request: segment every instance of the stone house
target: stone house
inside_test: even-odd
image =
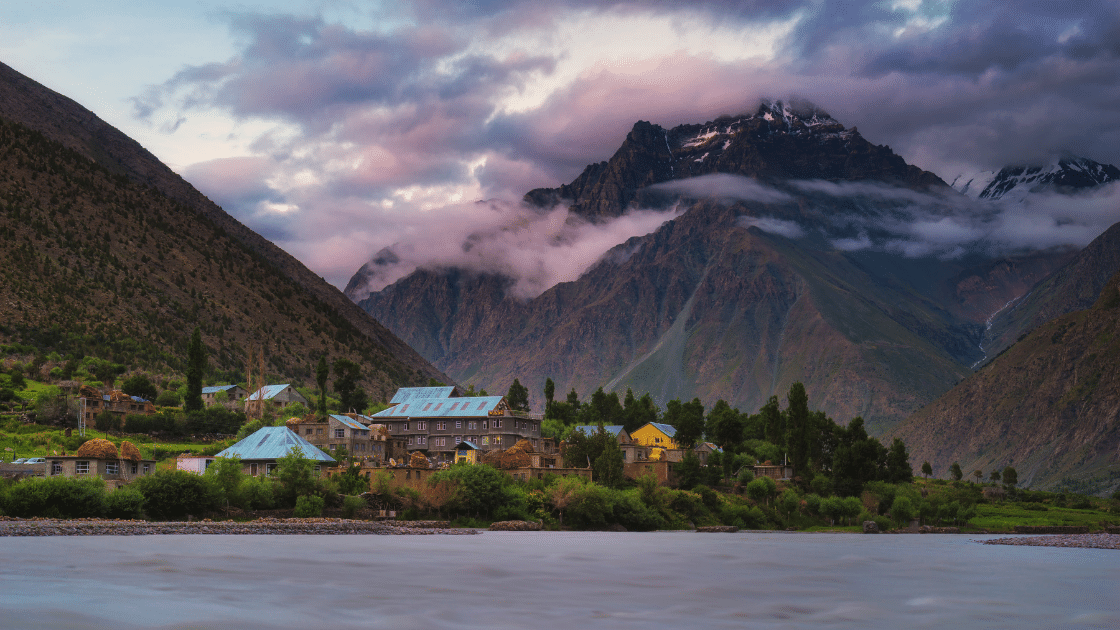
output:
[[[313,417],[290,423],[291,429],[322,451],[333,454],[340,446],[344,447],[351,458],[381,463],[388,461],[388,431],[383,425],[374,423],[372,418],[359,414],[333,414],[324,418]]]
[[[46,463],[46,474],[51,476],[81,477],[86,476],[91,477],[98,476],[105,480],[107,486],[116,487],[126,484],[141,476],[146,476],[155,472],[156,460],[133,460],[114,458],[103,458],[83,456],[49,456]]]
[[[228,402],[235,402],[245,398],[248,392],[239,385],[234,384],[230,385],[207,386],[202,388],[202,397],[204,404],[208,407],[218,402],[215,398],[219,392],[226,392],[228,398]]]
[[[261,402],[273,402],[280,406],[284,406],[297,401],[310,409],[310,402],[290,384],[278,384],[276,385],[266,385],[249,395],[246,399],[246,405]]]
[[[95,418],[99,413],[108,412],[120,417],[122,423],[124,417],[128,415],[150,415],[155,413],[155,406],[151,401],[135,396],[131,396],[119,390],[113,390],[107,394],[103,394],[89,387],[84,386],[80,389],[78,399],[79,413],[86,424],[92,424]]]
[[[522,439],[529,440],[535,450],[541,450],[543,445],[540,430],[542,415],[512,411],[504,396],[460,397],[454,387],[416,387],[399,389],[390,402],[391,407],[371,416],[376,421],[386,425],[390,436],[405,440],[407,452],[422,451],[435,462],[450,462],[455,458],[455,446],[464,441],[472,442],[483,452],[508,449]]]

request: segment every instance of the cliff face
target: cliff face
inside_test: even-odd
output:
[[[901,437],[910,448],[911,462],[931,461],[936,475],[944,476],[951,463],[957,460],[965,471],[988,471],[1008,465],[1016,467],[1021,485],[1037,488],[1065,487],[1083,492],[1108,494],[1120,487],[1120,459],[1117,455],[1120,442],[1120,339],[1120,273],[1109,279],[1092,307],[1045,322],[975,374],[889,432],[888,437]]]

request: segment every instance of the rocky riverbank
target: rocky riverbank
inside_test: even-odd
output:
[[[333,518],[279,519],[268,518],[242,522],[228,521],[156,522],[140,521],[89,519],[60,520],[52,519],[0,519],[0,536],[94,536],[101,535],[124,536],[201,534],[236,535],[389,535],[476,534],[477,530],[449,528],[446,522],[383,522],[352,520]]]
[[[1024,536],[1009,538],[1003,538],[980,541],[984,544],[993,545],[1038,546],[1076,548],[1107,549],[1120,550],[1120,534],[1106,533],[1096,533],[1094,534],[1071,534],[1036,536]]]

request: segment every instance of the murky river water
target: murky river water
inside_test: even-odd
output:
[[[930,535],[881,536],[771,533],[709,534],[685,533],[538,533],[488,532],[478,536],[215,536],[0,538],[0,628],[106,629],[159,628],[411,629],[482,628],[1120,628],[1120,553],[1115,551],[979,545],[968,536]]]

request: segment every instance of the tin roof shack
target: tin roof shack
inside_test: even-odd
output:
[[[219,402],[218,397],[219,392],[226,392],[226,401],[231,403],[239,401],[244,398],[248,394],[247,390],[236,384],[230,385],[223,385],[202,387],[202,397],[204,404],[208,407]]]
[[[176,461],[176,469],[201,474],[215,461],[216,456],[207,456],[193,455],[189,453],[184,453],[177,456]]]
[[[305,458],[314,461],[316,472],[321,474],[323,465],[332,465],[336,463],[334,459],[286,427],[264,427],[219,453],[214,457],[240,457],[244,472],[252,476],[272,476],[276,468],[278,459],[287,455],[294,447]]]
[[[326,417],[311,416],[301,419],[288,420],[289,428],[318,448],[333,455],[340,446],[345,448],[350,458],[356,461],[369,461],[379,464],[388,460],[387,453],[388,430],[382,425],[374,423],[371,417],[358,414],[333,414]]]
[[[122,424],[125,415],[150,415],[155,413],[155,407],[152,402],[142,398],[129,395],[119,390],[113,390],[106,394],[102,394],[98,391],[88,386],[81,386],[78,397],[79,411],[87,424],[92,424],[99,413],[108,412],[118,417]]]
[[[263,404],[273,403],[282,407],[297,401],[310,409],[310,402],[290,384],[264,385],[246,397],[245,402],[247,412]]]
[[[409,452],[422,451],[438,462],[451,462],[455,457],[455,448],[460,442],[469,441],[485,452],[507,448],[524,439],[529,440],[535,450],[541,450],[540,428],[542,416],[512,411],[503,396],[461,397],[453,387],[400,388],[391,401],[392,406],[372,416],[376,421],[385,423],[391,436],[403,438]]]

